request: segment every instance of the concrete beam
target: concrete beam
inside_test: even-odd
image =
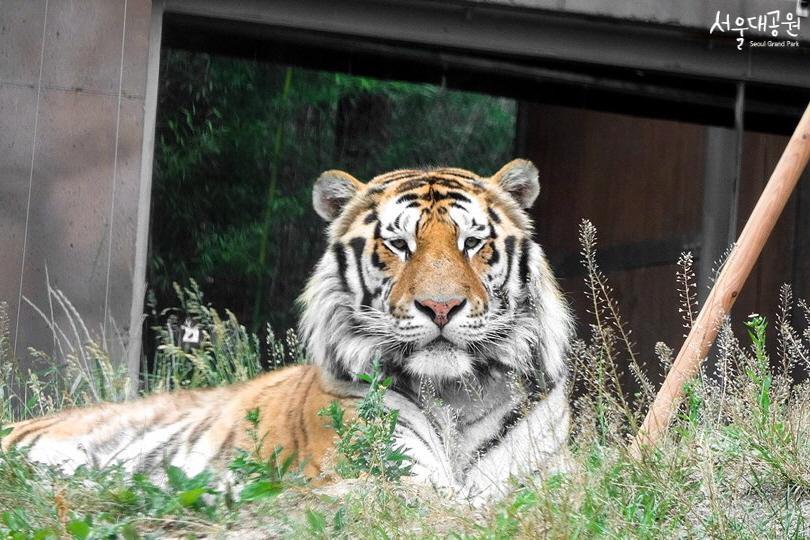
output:
[[[479,4],[424,1],[345,0],[338,3],[313,0],[278,0],[270,6],[261,0],[244,0],[229,2],[214,0],[166,0],[166,12],[261,24],[269,27],[292,28],[358,36],[373,39],[458,49],[485,54],[592,64],[732,81],[743,81],[810,88],[810,51],[807,47],[737,50],[733,36],[710,35],[707,29],[695,29],[676,26],[642,24],[616,19],[582,17],[559,12],[521,8],[491,3]],[[802,29],[805,40],[809,30]]]
[[[733,17],[750,17],[760,15],[772,10],[780,9],[783,14],[794,11],[796,2],[792,0],[713,0],[709,3],[705,0],[680,0],[672,2],[662,2],[658,0],[635,0],[630,2],[622,0],[468,0],[469,5],[500,5],[534,10],[544,9],[593,17],[599,17],[644,23],[648,23],[699,29],[709,28],[717,11],[723,14],[728,13]],[[770,36],[767,32],[753,31],[755,35]]]

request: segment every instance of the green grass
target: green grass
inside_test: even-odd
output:
[[[794,310],[810,320],[807,303],[793,301],[788,286],[781,289],[782,306],[770,324],[776,332],[776,343],[766,343],[766,319],[754,315],[746,322],[747,336],[735,338],[728,323],[721,329],[716,348],[717,376],[703,375],[688,385],[685,399],[665,440],[636,461],[627,454],[627,442],[656,389],[643,373],[607,283],[594,258],[596,231],[586,222],[581,232],[595,323],[588,338],[574,344],[572,361],[583,396],[576,402],[571,447],[573,472],[521,480],[508,498],[475,508],[412,482],[407,475],[407,459],[389,438],[396,413],[381,406],[387,382],[377,373],[369,375],[372,389],[358,418],[348,423],[337,406],[322,412],[341,436],[339,445],[342,480],[331,486],[313,487],[277,453],[262,461],[251,448],[237,454],[230,469],[247,486],[239,495],[221,487],[209,472],[190,479],[177,469],[167,470],[168,484],[159,487],[143,476],[128,477],[120,469],[80,470],[71,478],[27,461],[24,454],[13,450],[0,457],[0,538],[228,537],[265,538],[673,538],[806,538],[810,533],[810,386],[793,383],[787,375],[799,364],[808,369],[810,333],[791,326]],[[259,370],[260,347],[267,347],[276,364],[298,359],[294,335],[261,344],[229,314],[223,317],[204,303],[198,288],[178,289],[182,312],[192,314],[205,331],[199,349],[183,349],[168,332],[158,335],[161,346],[157,368],[146,376],[149,390],[224,384],[249,378]],[[44,379],[14,372],[8,351],[8,321],[0,308],[0,348],[5,372],[3,421],[95,400],[112,374],[102,346],[81,340],[72,344],[73,367]],[[691,258],[684,255],[677,277],[686,327],[695,319]],[[671,364],[672,350],[660,343],[655,352],[664,369]],[[628,377],[635,377],[637,393],[619,392]]]

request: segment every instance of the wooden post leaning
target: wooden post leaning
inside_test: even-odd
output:
[[[639,459],[642,447],[655,445],[666,432],[683,395],[684,384],[697,373],[716,336],[724,318],[730,311],[799,179],[810,157],[810,105],[808,105],[747,222],[719,275],[683,344],[670,371],[667,376],[629,449],[632,456]]]

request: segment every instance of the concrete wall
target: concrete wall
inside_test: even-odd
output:
[[[130,325],[143,139],[144,112],[149,48],[151,0],[0,0],[0,301],[8,302],[12,346],[21,359],[29,345],[51,352],[53,341],[46,323],[22,298],[27,298],[50,315],[46,283],[46,271],[53,286],[61,289],[83,317],[91,332],[116,344],[114,327],[126,337]],[[120,341],[112,351],[117,360],[123,361]],[[65,324],[56,305],[57,323]]]

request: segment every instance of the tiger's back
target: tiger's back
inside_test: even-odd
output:
[[[12,424],[12,430],[2,441],[3,450],[16,446],[25,448],[33,461],[59,466],[69,474],[82,464],[98,468],[118,462],[129,472],[153,472],[169,465],[179,466],[189,475],[195,475],[207,468],[223,469],[238,448],[250,451],[257,450],[261,458],[266,458],[278,447],[282,448],[282,458],[291,455],[304,458],[299,461],[308,477],[318,479],[328,474],[335,434],[327,419],[316,414],[335,400],[351,410],[355,400],[324,380],[317,366],[295,366],[268,373],[248,382],[227,387],[179,391],[154,395],[134,402],[101,404],[90,407],[65,410],[57,414]],[[254,425],[245,417],[253,408],[259,411],[258,423]]]

